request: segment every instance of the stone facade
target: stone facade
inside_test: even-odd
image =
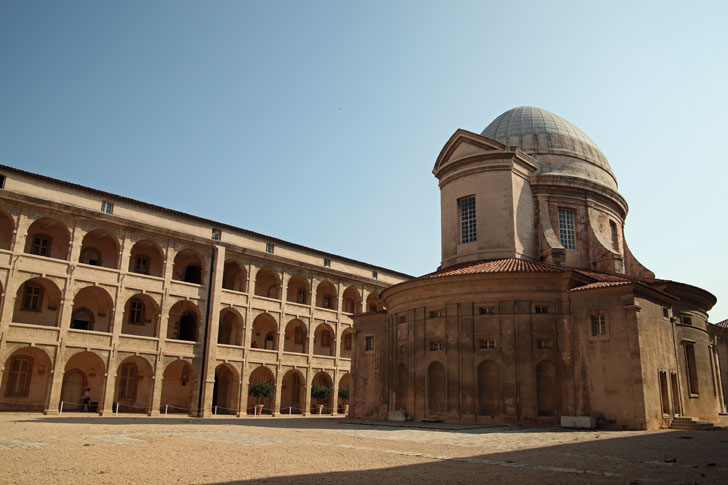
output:
[[[379,294],[384,288],[408,279],[406,275],[182,213],[0,165],[0,280],[2,287],[0,311],[0,410],[36,410],[53,413],[80,409],[84,390],[89,388],[92,405],[98,412],[177,413],[206,416],[212,414],[252,414],[259,403],[263,413],[308,414],[312,410],[335,414],[344,411],[345,401],[337,398],[339,388],[348,387],[352,338],[352,314],[381,308]],[[275,389],[272,398],[249,396],[251,383],[270,382]],[[310,389],[316,384],[333,388],[332,397],[321,403],[312,401]]]
[[[480,135],[458,129],[442,149],[434,168],[441,192],[442,264],[435,272],[391,287],[382,292],[385,310],[354,316],[355,337],[351,413],[356,418],[385,419],[391,411],[403,410],[414,419],[523,424],[557,424],[561,416],[592,416],[600,426],[651,429],[669,426],[674,416],[692,416],[714,421],[725,408],[715,339],[710,335],[707,313],[717,300],[707,291],[682,283],[658,279],[630,253],[623,231],[628,208],[605,156],[584,133],[566,120],[538,108],[516,108],[501,115]]]

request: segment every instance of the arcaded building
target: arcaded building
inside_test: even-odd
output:
[[[597,424],[643,430],[669,426],[676,415],[716,421],[724,406],[717,339],[708,332],[707,313],[717,300],[711,293],[691,285],[658,278],[631,254],[623,231],[628,209],[607,159],[591,139],[571,123],[545,110],[524,106],[502,113],[479,134],[458,129],[442,148],[433,170],[441,192],[441,265],[435,272],[390,287],[381,293],[385,309],[354,316],[355,337],[351,416],[384,420],[392,411],[403,411],[414,419],[523,424],[553,424],[563,417],[593,417]],[[655,238],[655,244],[679,244],[678,240]]]
[[[0,169],[0,410],[79,411],[85,390],[90,388],[91,409],[99,412],[180,413],[195,415],[253,413],[257,404],[267,414],[308,414],[313,410],[331,414],[343,413],[348,401],[337,392],[349,386],[352,345],[352,314],[381,309],[379,294],[385,288],[409,278],[400,273],[190,215],[5,166]],[[249,395],[250,385],[269,382],[274,389],[271,397]],[[331,388],[331,397],[312,401],[311,390],[314,386]]]

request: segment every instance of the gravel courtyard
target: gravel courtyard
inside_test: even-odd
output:
[[[488,483],[581,483],[585,481],[612,483],[728,483],[728,431],[697,432],[683,431],[636,432],[628,431],[575,431],[437,424],[400,426],[355,423],[339,418],[217,418],[201,420],[183,417],[106,417],[74,415],[55,417],[27,414],[0,414],[0,482],[5,483],[317,483]]]

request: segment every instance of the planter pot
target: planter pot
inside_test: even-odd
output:
[[[322,414],[323,406],[322,404],[318,405],[313,406],[313,413],[319,415],[321,415]]]
[[[341,405],[340,408],[341,414],[346,415],[348,415],[349,409],[349,405],[347,404],[343,405]]]
[[[256,404],[254,408],[254,413],[257,417],[257,415],[262,415],[263,407],[265,406],[262,404]]]

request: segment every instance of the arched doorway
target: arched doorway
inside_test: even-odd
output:
[[[282,382],[281,411],[282,414],[301,414],[305,405],[305,381],[302,374],[297,370],[290,370],[285,375]]]
[[[118,405],[118,412],[135,413],[148,413],[151,394],[151,387],[153,380],[153,374],[151,365],[145,358],[134,356],[127,358],[120,363],[117,369],[115,387],[114,408],[116,411]]]
[[[103,401],[105,364],[100,356],[92,352],[85,351],[74,354],[65,365],[61,394],[61,399],[64,411],[77,411],[81,409],[83,395],[88,388],[92,407],[84,411],[97,411],[98,403]]]
[[[431,417],[439,417],[445,414],[447,406],[447,385],[445,369],[443,365],[439,362],[435,361],[430,364],[428,368],[428,380],[427,384],[428,396],[428,415]]]
[[[190,363],[183,360],[176,360],[167,366],[163,374],[162,389],[160,405],[160,412],[168,414],[175,413],[189,413],[192,407],[193,391],[196,385],[196,381],[193,368]]]
[[[255,405],[263,405],[262,414],[271,414],[273,411],[273,407],[275,396],[273,395],[267,398],[263,397],[257,397],[249,393],[247,404],[247,414],[255,414]],[[275,381],[273,373],[266,366],[259,366],[250,373],[249,380],[249,392],[253,384],[258,382],[267,383],[275,387]]]
[[[558,413],[558,392],[556,380],[556,371],[555,366],[550,360],[543,360],[536,366],[537,402],[538,416],[556,416]]]
[[[484,360],[479,364],[477,372],[478,377],[478,414],[484,416],[494,416],[499,414],[499,385],[498,366],[493,360]]]
[[[219,364],[215,370],[215,378],[213,392],[213,412],[216,414],[223,414],[234,415],[238,413],[237,397],[239,384],[237,373],[226,364]]]
[[[323,413],[332,413],[333,394],[333,386],[331,377],[326,371],[321,371],[314,376],[311,387],[312,407],[312,413],[318,413],[319,411],[318,406],[322,406],[321,411]],[[328,390],[328,395],[326,396],[326,390]]]

